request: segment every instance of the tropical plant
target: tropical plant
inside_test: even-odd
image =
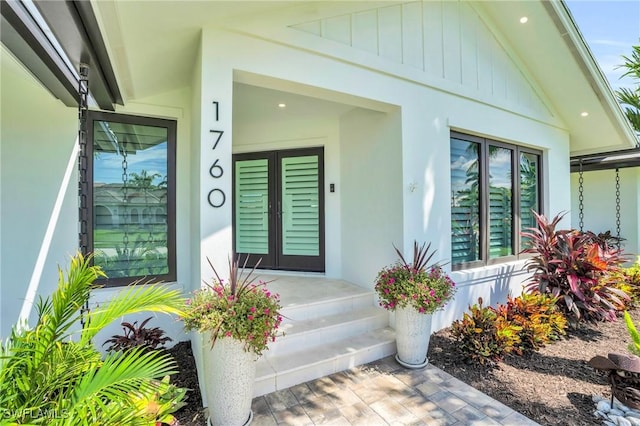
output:
[[[378,273],[375,284],[375,288],[380,300],[380,306],[392,311],[399,307],[402,308],[411,306],[421,313],[432,313],[441,308],[455,295],[455,284],[438,263],[429,264],[436,251],[430,251],[431,244],[424,243],[420,246],[414,241],[413,259],[409,264],[400,250],[394,247],[399,258],[397,262],[390,266],[386,266]]]
[[[484,365],[493,365],[505,355],[515,350],[520,343],[520,327],[510,322],[503,313],[491,307],[483,307],[483,299],[479,298],[478,303],[469,307],[470,312],[464,314],[463,319],[455,321],[452,325],[451,330],[453,336],[457,342],[457,348],[465,358],[472,362]]]
[[[640,255],[633,264],[627,268],[623,269],[624,279],[620,281],[620,286],[623,291],[628,294],[631,299],[631,305],[636,306],[640,306]]]
[[[558,305],[573,325],[582,320],[616,320],[616,306],[622,305],[628,297],[624,292],[612,286],[602,284],[599,279],[606,273],[617,270],[621,261],[620,250],[603,250],[598,243],[593,241],[593,235],[569,230],[557,230],[556,228],[564,214],[556,215],[550,222],[544,216],[534,212],[537,227],[528,229],[521,235],[528,240],[528,247],[522,252],[534,254],[526,263],[528,271],[534,273],[526,287],[527,291],[536,291],[544,294],[549,293],[560,300]]]
[[[132,324],[128,322],[122,322],[123,334],[119,335],[114,335],[109,339],[104,342],[103,346],[109,344],[108,351],[117,351],[126,350],[138,347],[143,347],[147,349],[155,349],[160,348],[166,343],[173,340],[165,335],[165,331],[158,327],[148,328],[144,326],[153,318],[149,317],[140,324],[135,320]]]
[[[629,351],[635,355],[640,356],[640,334],[637,330],[630,315],[627,311],[624,311],[624,319],[630,336],[633,342],[628,345]]]
[[[616,96],[618,100],[624,107],[625,114],[634,129],[640,133],[640,45],[636,46],[632,46],[632,51],[631,56],[623,56],[624,62],[622,67],[627,69],[623,76],[628,76],[634,79],[639,84],[634,88],[622,88],[615,91]]]
[[[566,334],[567,321],[556,305],[557,299],[547,294],[523,292],[519,297],[508,297],[507,305],[501,305],[497,308],[499,315],[502,311],[504,317],[513,324],[519,327],[520,346],[515,350],[520,353],[529,350],[537,350],[550,341],[558,340],[561,336]]]
[[[179,292],[160,285],[137,285],[146,283],[136,282],[124,289],[108,302],[84,312],[82,308],[88,301],[96,279],[105,276],[99,267],[91,265],[91,259],[78,254],[73,257],[66,273],[59,269],[58,287],[50,298],[40,299],[37,304],[37,322],[33,328],[15,328],[5,344],[0,345],[0,403],[4,420],[12,424],[53,425],[127,425],[148,424],[133,395],[149,396],[158,391],[158,379],[175,372],[175,364],[169,355],[140,348],[107,354],[103,360],[92,342],[97,333],[116,319],[126,315],[147,311],[181,314],[182,299]]]
[[[215,277],[211,283],[205,283],[204,287],[194,292],[193,296],[186,300],[186,307],[182,318],[186,330],[196,330],[201,333],[210,333],[212,348],[218,338],[232,338],[245,343],[244,351],[251,351],[258,355],[268,348],[268,343],[275,340],[279,333],[278,329],[282,319],[279,312],[281,308],[278,295],[270,292],[266,286],[267,282],[262,281],[254,282],[258,278],[252,275],[260,262],[245,274],[248,255],[242,267],[239,266],[239,258],[234,256],[229,261],[229,279],[226,283],[220,276],[209,259],[207,259],[214,273]]]
[[[156,391],[152,393],[137,393],[133,394],[133,400],[135,405],[142,414],[142,419],[146,420],[148,426],[158,426],[158,424],[178,425],[177,421],[173,414],[187,404],[185,403],[187,389],[180,388],[170,383],[170,376],[165,376],[161,381],[155,381]]]

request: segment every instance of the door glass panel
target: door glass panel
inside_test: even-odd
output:
[[[318,168],[319,160],[317,154],[308,156],[302,156],[282,158],[281,163],[282,224],[282,255],[318,256],[320,248],[319,205],[319,181]]]
[[[513,182],[512,159],[513,151],[509,149],[495,146],[489,146],[489,222],[490,226],[489,235],[489,258],[495,258],[505,256],[513,255],[513,226],[512,228],[513,219],[512,194]]]
[[[268,159],[257,159],[255,160],[243,160],[235,162],[235,195],[236,199],[235,214],[236,231],[235,236],[236,253],[268,254],[269,248],[268,185]]]

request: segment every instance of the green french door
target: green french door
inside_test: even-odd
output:
[[[240,154],[234,155],[234,210],[233,214],[234,250],[244,258],[250,254],[249,264],[253,265],[261,258],[260,268],[312,271],[324,271],[324,245],[323,148],[315,148]]]

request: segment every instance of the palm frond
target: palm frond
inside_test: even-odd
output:
[[[87,316],[87,323],[83,329],[81,338],[83,342],[89,341],[103,328],[112,322],[123,316],[144,311],[169,313],[179,315],[183,314],[182,310],[184,303],[181,293],[177,290],[168,290],[165,285],[151,282],[136,281],[120,292],[107,303],[93,309]]]
[[[115,352],[108,355],[100,367],[86,373],[76,388],[72,398],[73,403],[69,408],[74,411],[83,409],[86,404],[93,404],[94,400],[106,397],[113,401],[127,401],[131,393],[153,389],[157,384],[153,379],[161,380],[164,376],[176,373],[176,364],[170,355],[154,351],[145,351],[143,347],[124,352]]]

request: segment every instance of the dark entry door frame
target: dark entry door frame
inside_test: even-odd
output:
[[[325,247],[324,182],[324,162],[323,147],[315,148],[289,149],[285,150],[234,154],[233,159],[233,240],[233,250],[244,258],[247,254],[251,255],[247,264],[253,266],[261,259],[259,267],[267,269],[324,272],[325,268]],[[317,202],[318,248],[317,255],[304,255],[285,253],[284,231],[284,216],[291,213],[285,211],[283,188],[283,160],[317,155]],[[239,232],[237,221],[238,194],[236,193],[237,163],[249,160],[266,160],[267,164],[268,188],[266,207],[268,234],[268,252],[257,254],[245,253],[238,251],[237,242],[237,232]]]

